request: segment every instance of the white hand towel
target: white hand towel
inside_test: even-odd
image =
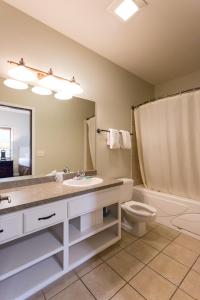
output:
[[[124,130],[120,130],[121,135],[120,144],[121,148],[124,149],[131,149],[131,137],[129,132]]]
[[[107,144],[110,148],[111,149],[119,149],[120,147],[120,138],[119,131],[115,129],[110,128],[108,133],[107,134]]]

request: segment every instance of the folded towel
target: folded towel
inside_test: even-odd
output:
[[[121,135],[120,144],[121,148],[124,149],[131,149],[131,137],[129,132],[124,130],[120,130]]]
[[[108,133],[107,134],[107,144],[110,148],[111,149],[119,149],[120,147],[120,138],[119,131],[115,129],[110,128]]]

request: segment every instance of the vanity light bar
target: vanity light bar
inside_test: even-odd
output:
[[[66,81],[70,83],[74,83],[74,82],[79,85],[80,85],[75,79],[73,75],[73,78],[71,80],[61,77],[57,75],[53,74],[52,68],[50,68],[48,72],[46,72],[42,70],[28,66],[25,63],[23,58],[21,58],[19,62],[17,62],[10,60],[7,61],[8,63],[14,65],[19,66],[23,66],[32,71],[37,73],[38,77],[38,79],[42,79],[44,77],[49,75],[53,75],[55,78]]]

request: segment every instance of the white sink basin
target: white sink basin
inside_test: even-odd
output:
[[[63,181],[63,184],[67,186],[82,187],[86,187],[95,185],[99,184],[103,182],[103,179],[96,177],[84,177],[80,179],[70,179]]]

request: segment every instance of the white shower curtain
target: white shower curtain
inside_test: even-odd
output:
[[[141,106],[134,111],[137,142],[139,159],[141,172],[144,185],[148,188],[159,191],[200,200],[200,91],[187,93],[172,97],[167,98]]]
[[[95,142],[96,130],[95,132],[96,126],[95,117],[93,117],[88,120],[87,119],[88,129],[88,137],[90,150],[91,158],[93,166],[94,169],[95,167]]]

